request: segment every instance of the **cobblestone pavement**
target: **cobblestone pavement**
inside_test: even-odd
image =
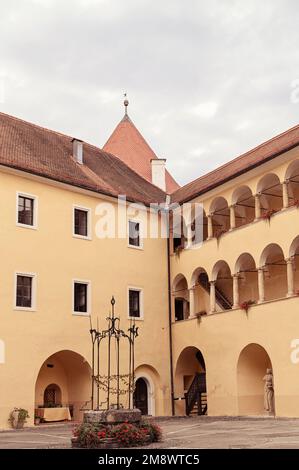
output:
[[[157,419],[163,430],[163,442],[151,445],[150,448],[211,448],[237,448],[291,448],[299,449],[299,419],[281,419],[243,418],[239,419],[225,418],[196,417],[194,418],[179,418]],[[41,425],[37,427],[14,431],[14,430],[0,432],[0,449],[6,449],[29,448],[33,449],[62,448],[69,448],[73,424],[63,424]]]

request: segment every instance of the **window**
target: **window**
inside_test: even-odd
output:
[[[129,220],[128,225],[129,223],[129,246],[133,247],[137,247],[142,248],[142,246],[140,234],[140,222],[132,221],[134,220]]]
[[[15,304],[17,308],[31,309],[34,307],[33,302],[33,282],[34,276],[25,274],[16,274],[16,299]]]
[[[88,313],[89,311],[89,301],[88,297],[89,293],[89,283],[87,282],[75,281],[74,284],[74,312],[77,313]]]
[[[18,194],[17,199],[17,223],[21,225],[32,227],[36,227],[36,199],[35,197],[23,194]]]
[[[140,318],[141,316],[141,291],[136,289],[129,289],[129,317]]]
[[[74,207],[74,226],[73,228],[74,232],[73,232],[75,236],[83,237],[84,238],[88,238],[89,236],[89,209],[80,208],[76,207],[75,209]]]

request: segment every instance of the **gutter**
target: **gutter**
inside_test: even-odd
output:
[[[183,199],[174,200],[173,203],[183,204],[188,202],[226,183],[262,165],[287,152],[292,150],[298,146],[298,141],[297,143],[290,145],[284,149],[276,152],[262,160],[250,165],[223,179],[216,182],[216,183],[212,184],[208,187],[193,193],[191,195],[187,196]],[[173,195],[177,192],[181,191],[185,187],[183,186],[173,193],[171,194]],[[230,160],[227,164],[234,162],[234,160]],[[211,173],[220,169],[220,167],[212,171]],[[210,173],[203,175],[205,178]],[[191,185],[195,180],[189,184]],[[241,158],[240,156],[236,158]]]
[[[167,196],[166,201],[166,205],[165,212],[167,212],[167,265],[168,287],[168,316],[169,338],[169,347],[170,369],[170,381],[171,403],[171,410],[172,416],[175,416],[174,389],[174,385],[173,362],[173,351],[172,328],[172,322],[171,299],[171,280],[170,257],[170,234],[169,227],[170,229],[169,218],[169,196]]]
[[[95,189],[95,188],[86,184],[86,185],[79,183],[73,183],[66,180],[62,178],[55,178],[51,176],[42,173],[38,171],[34,171],[26,168],[19,167],[19,166],[7,163],[0,163],[0,168],[7,169],[18,172],[24,173],[27,175],[32,175],[33,177],[42,178],[43,180],[50,181],[60,184],[68,186],[72,188],[77,188],[85,191],[89,191],[94,194],[114,199],[118,199],[119,194],[114,194],[108,191],[103,190],[99,189]],[[152,202],[148,202],[136,199],[126,195],[126,202],[133,203],[142,204],[150,209]]]

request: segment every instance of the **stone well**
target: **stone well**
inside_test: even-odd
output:
[[[141,411],[138,409],[108,409],[110,410],[89,411],[85,411],[83,421],[86,423],[99,423],[109,425],[114,425],[126,422],[138,424],[141,420]]]

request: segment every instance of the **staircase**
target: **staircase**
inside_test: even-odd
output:
[[[197,414],[198,415],[203,415],[207,414],[207,404],[206,381],[206,376],[205,372],[201,373],[196,373],[192,382],[188,390],[185,395],[186,407],[186,415],[188,416]]]
[[[200,400],[197,401],[194,405],[193,409],[190,411],[189,416],[204,415],[208,414],[207,413],[207,394],[206,392],[200,394]]]
[[[222,292],[216,287],[215,288],[215,296],[217,304],[220,305],[223,310],[228,310],[232,309],[232,304]],[[204,289],[205,289],[208,294],[210,294],[210,288],[208,278],[206,274],[202,272],[199,276],[198,281],[200,286]]]

